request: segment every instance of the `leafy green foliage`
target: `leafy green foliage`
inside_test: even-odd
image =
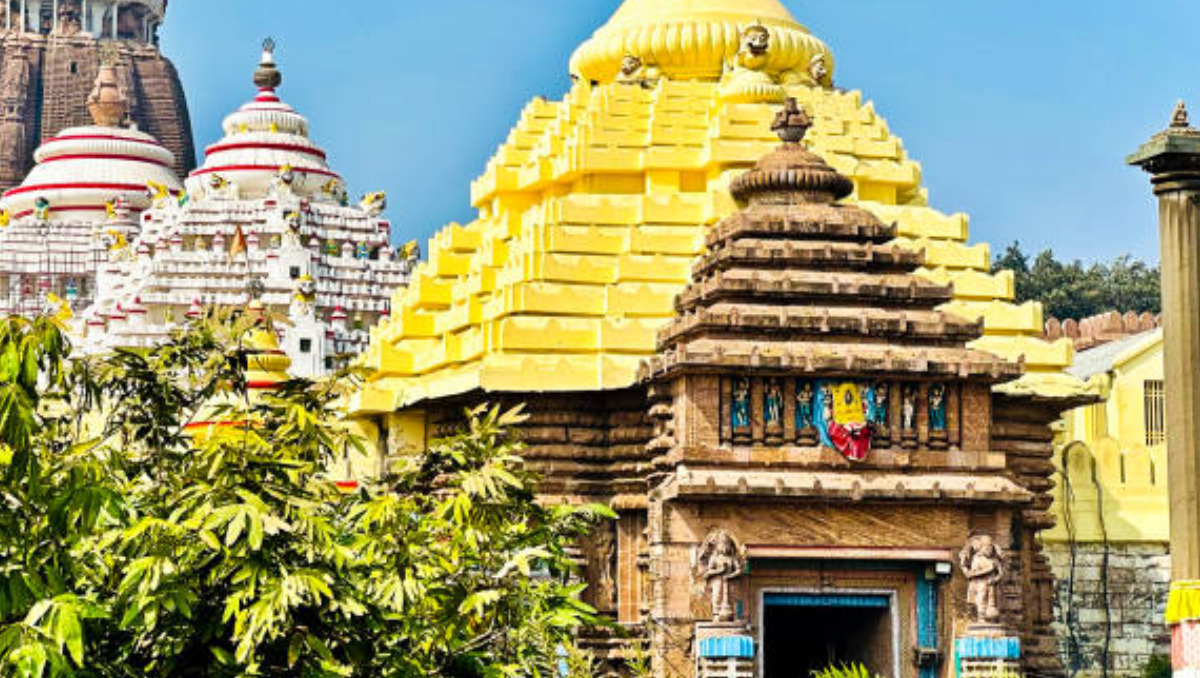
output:
[[[70,347],[53,323],[10,320],[0,326],[0,648],[0,675],[26,678],[160,676],[164,678],[423,676],[553,676],[578,627],[596,623],[595,612],[580,602],[566,547],[610,514],[601,507],[543,507],[533,500],[534,478],[525,470],[508,429],[522,420],[521,413],[482,409],[468,413],[467,428],[346,495],[338,492],[325,470],[363,447],[338,414],[355,376],[348,374],[324,382],[292,381],[271,392],[251,392],[246,370],[255,358],[249,342],[259,328],[248,318],[214,315],[154,350],[124,350],[102,359],[65,362]]]
[[[1142,678],[1169,678],[1174,674],[1170,657],[1166,655],[1156,654],[1150,656],[1147,662],[1142,669]]]
[[[876,674],[872,674],[866,666],[860,663],[842,663],[838,664],[832,664],[818,671],[812,671],[812,678],[879,678]]]
[[[1030,261],[1029,255],[1023,251],[1019,243],[1013,243],[993,263],[993,271],[1012,270],[1016,279],[1017,302],[1038,301],[1043,303],[1047,317],[1078,320],[1111,311],[1140,313],[1149,312],[1158,314],[1161,310],[1160,271],[1125,254],[1107,264],[1099,263],[1087,267],[1080,261],[1066,263],[1059,261],[1051,250],[1043,251]]]

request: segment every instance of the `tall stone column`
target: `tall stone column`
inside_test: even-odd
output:
[[[1181,101],[1169,128],[1153,137],[1127,160],[1152,175],[1152,184],[1159,201],[1163,294],[1168,469],[1171,515],[1172,583],[1167,618],[1172,634],[1172,659],[1176,677],[1189,678],[1200,676],[1200,131],[1190,126],[1186,109]]]

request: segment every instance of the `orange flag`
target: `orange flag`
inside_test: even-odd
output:
[[[236,227],[236,231],[229,255],[231,261],[236,258],[239,254],[246,254],[248,250],[247,240],[244,232],[240,225]]]

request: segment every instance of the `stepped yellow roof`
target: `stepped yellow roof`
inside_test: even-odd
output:
[[[571,74],[596,82],[610,82],[615,78],[625,57],[632,56],[674,78],[719,78],[727,63],[738,51],[743,30],[759,23],[770,32],[773,46],[767,70],[778,75],[793,71],[806,72],[815,55],[824,55],[830,74],[833,68],[832,54],[824,43],[810,34],[778,0],[627,0],[607,23],[577,50],[571,61]]]
[[[991,274],[989,246],[968,244],[968,217],[930,209],[919,168],[862,94],[830,87],[832,62],[826,47],[798,24],[776,0],[628,0],[610,21],[576,52],[572,69],[580,76],[562,101],[533,100],[471,190],[478,218],[466,225],[451,224],[434,236],[410,286],[393,295],[391,317],[374,330],[364,363],[375,371],[355,405],[359,413],[392,412],[426,400],[477,390],[519,392],[620,389],[636,383],[639,364],[656,351],[656,334],[675,316],[674,298],[686,287],[709,228],[738,208],[728,191],[729,183],[778,144],[769,127],[782,96],[794,96],[815,119],[806,143],[855,184],[851,200],[898,227],[898,245],[925,250],[927,265],[919,273],[939,283],[954,282],[956,298],[944,309],[972,320],[984,319],[986,335],[972,346],[1027,363],[1029,376],[1005,388],[1057,397],[1077,394],[1083,384],[1063,371],[1074,359],[1070,341],[1043,342],[1043,313],[1039,303],[1015,305],[1012,273]],[[760,21],[771,38],[766,52],[740,53],[741,35]],[[627,56],[640,61],[639,69],[614,75]]]

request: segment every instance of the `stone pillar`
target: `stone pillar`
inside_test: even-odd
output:
[[[1159,203],[1162,262],[1166,406],[1172,564],[1172,585],[1167,615],[1172,634],[1172,660],[1176,676],[1192,678],[1200,674],[1200,131],[1190,127],[1187,110],[1180,102],[1170,127],[1152,138],[1127,160],[1152,175],[1152,184]]]
[[[111,30],[112,32],[111,38],[115,40],[119,38],[119,16],[120,4],[119,0],[113,1],[112,10]]]

